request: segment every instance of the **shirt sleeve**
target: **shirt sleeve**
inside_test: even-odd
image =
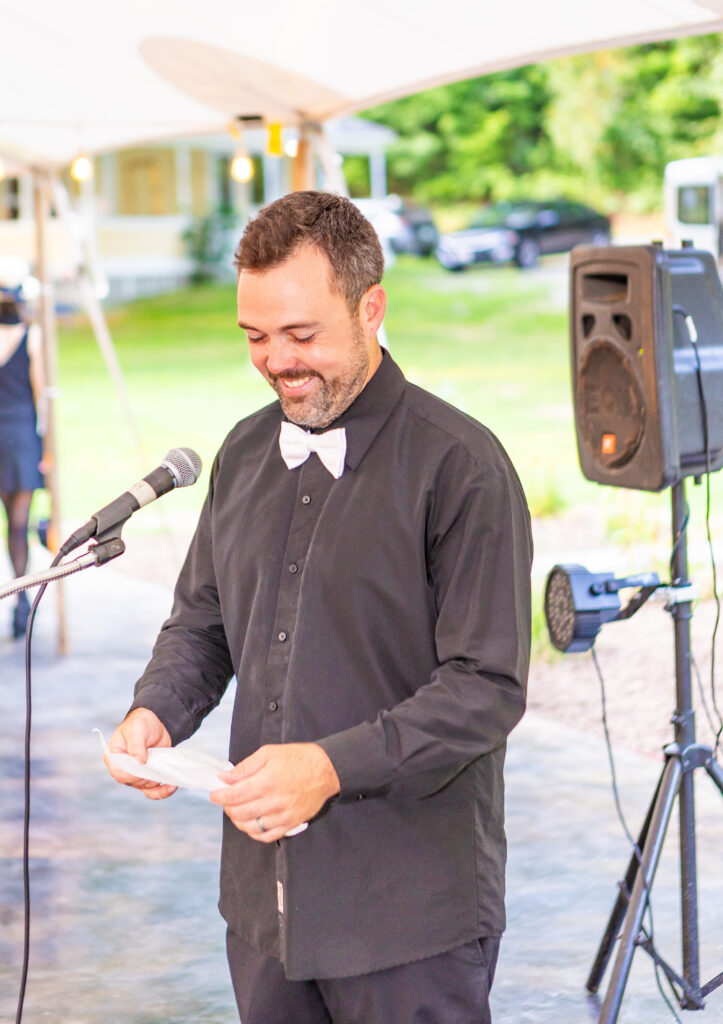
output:
[[[437,609],[435,640],[439,666],[412,696],[369,721],[319,740],[335,767],[341,785],[340,800],[385,794],[402,797],[422,797],[437,791],[471,762],[501,746],[524,712],[529,659],[531,622],[530,579],[532,548],[529,513],[517,475],[502,449],[493,444],[491,459],[475,461],[461,444],[443,464],[428,512],[426,567],[433,584]]]
[[[202,720],[221,700],[233,672],[230,654],[222,621],[213,558],[212,509],[219,456],[212,467],[209,489],[190,548],[176,584],[171,615],[162,627],[146,670],[136,685],[132,708],[146,708],[156,713],[168,730],[174,745],[189,737],[199,726]]]

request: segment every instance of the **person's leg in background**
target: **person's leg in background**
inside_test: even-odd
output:
[[[4,492],[0,493],[0,497],[7,516],[7,538],[8,552],[15,577],[23,576],[27,568],[28,558],[28,524],[33,491],[24,491]],[[22,592],[18,597],[13,617],[13,635],[18,638],[25,634],[30,608],[30,604],[26,592]]]

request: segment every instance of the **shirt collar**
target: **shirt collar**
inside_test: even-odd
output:
[[[401,371],[388,352],[382,350],[383,354],[382,362],[355,400],[336,420],[325,429],[340,427],[346,428],[347,448],[345,463],[350,469],[356,469],[388,419],[401,397],[406,385],[405,379]]]

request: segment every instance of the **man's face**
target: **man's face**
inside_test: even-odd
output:
[[[264,271],[241,270],[238,283],[238,322],[247,334],[252,362],[274,389],[289,420],[303,427],[324,427],[333,422],[357,397],[382,360],[375,334],[384,314],[384,293],[380,286],[370,289],[363,298],[358,316],[351,316],[343,295],[331,289],[331,267],[326,256],[313,246],[305,245],[294,252],[284,263]]]

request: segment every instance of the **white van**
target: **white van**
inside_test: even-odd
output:
[[[718,261],[723,257],[723,157],[710,156],[673,161],[666,166],[664,178],[664,200],[666,243],[670,248],[677,248],[686,240],[690,240],[695,248],[710,251]]]

